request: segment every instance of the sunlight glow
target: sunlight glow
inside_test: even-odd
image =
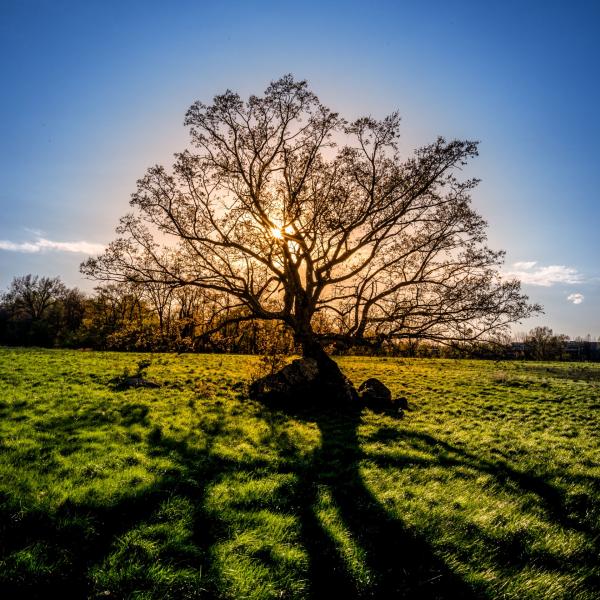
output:
[[[284,235],[284,233],[288,234],[288,235],[293,233],[293,228],[290,224],[284,228],[277,227],[275,226],[271,228],[271,234],[273,238],[278,239],[283,239]]]

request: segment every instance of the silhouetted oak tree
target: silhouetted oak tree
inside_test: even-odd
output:
[[[231,90],[215,97],[211,106],[196,101],[188,111],[184,122],[190,129],[192,148],[177,155],[171,171],[156,165],[140,180],[130,202],[134,212],[123,217],[116,232],[121,236],[109,245],[105,253],[82,264],[82,272],[97,279],[199,287],[221,297],[231,317],[214,314],[220,328],[231,320],[265,319],[282,321],[291,329],[304,355],[328,364],[324,344],[367,345],[410,337],[441,341],[482,339],[539,310],[521,293],[519,281],[503,281],[498,272],[504,253],[486,247],[486,222],[471,208],[470,193],[478,181],[458,179],[457,173],[477,151],[477,142],[439,139],[404,159],[398,154],[399,118],[397,112],[379,121],[368,116],[350,122],[323,105],[306,84],[288,75],[270,84],[263,96],[251,96],[246,102]]]

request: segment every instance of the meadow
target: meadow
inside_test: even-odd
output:
[[[594,599],[600,597],[600,365],[346,357],[338,361],[355,385],[374,375],[410,404],[403,417],[368,411],[299,410],[295,413],[272,410],[247,399],[246,387],[258,359],[228,355],[124,354],[120,353],[0,348],[0,598],[263,599],[289,598],[548,599]],[[114,381],[146,359],[151,361],[146,375],[161,387],[120,390]]]

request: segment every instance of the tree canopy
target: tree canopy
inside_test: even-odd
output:
[[[499,270],[505,255],[486,246],[486,223],[472,207],[470,195],[478,180],[460,178],[461,168],[477,154],[477,142],[439,138],[405,158],[399,154],[400,118],[397,112],[379,121],[369,116],[349,121],[322,104],[306,83],[287,75],[269,85],[263,95],[244,100],[231,90],[215,97],[211,105],[195,102],[184,117],[191,136],[191,148],[176,155],[172,170],[156,165],[140,179],[130,203],[134,211],[121,219],[116,238],[102,255],[83,263],[81,272],[96,279],[175,287],[198,287],[223,309],[215,312],[215,328],[232,321],[259,319],[283,321],[291,330],[306,356],[320,356],[324,344],[377,345],[397,339],[418,338],[442,342],[483,339],[540,310],[521,293],[519,281],[502,279]]]

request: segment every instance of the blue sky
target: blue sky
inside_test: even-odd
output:
[[[94,285],[80,277],[77,266],[86,256],[111,240],[119,217],[128,210],[128,198],[148,165],[170,162],[173,153],[187,146],[187,133],[182,124],[186,108],[196,99],[207,101],[228,87],[246,95],[263,91],[269,81],[289,72],[309,80],[314,91],[328,105],[350,118],[365,114],[382,117],[396,109],[403,115],[404,150],[429,142],[437,135],[481,140],[480,154],[467,171],[483,180],[473,197],[475,207],[488,220],[490,245],[507,250],[506,271],[520,276],[531,299],[545,305],[546,315],[516,327],[521,332],[541,323],[566,334],[600,336],[600,201],[597,183],[600,129],[600,45],[596,39],[600,23],[600,2],[311,2],[81,2],[0,0],[0,209],[0,288],[6,288],[13,276],[28,273],[60,275],[67,284],[89,289]]]

